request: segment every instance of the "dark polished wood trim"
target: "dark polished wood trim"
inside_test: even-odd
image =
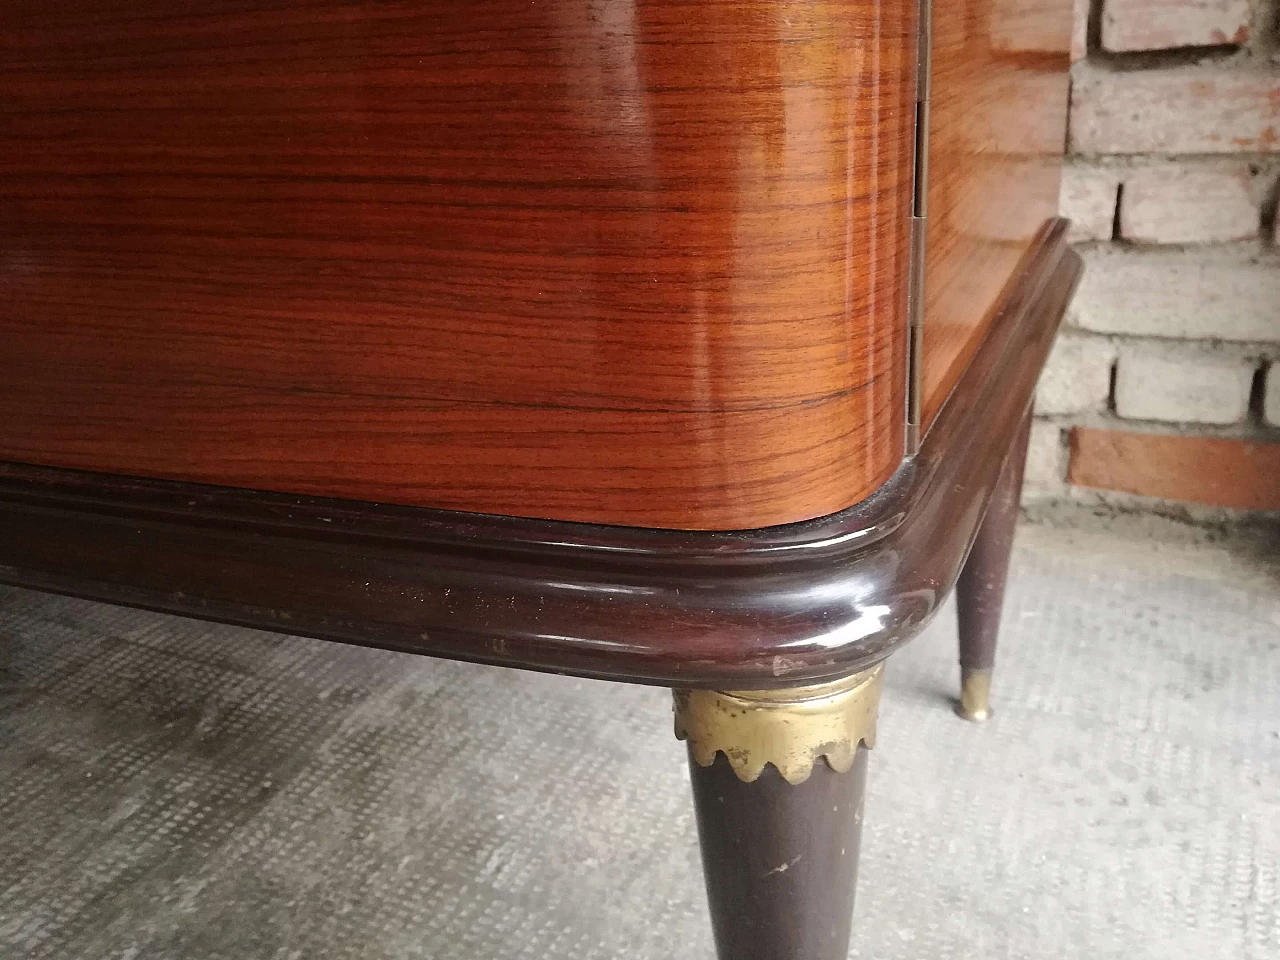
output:
[[[729,688],[790,686],[864,670],[920,630],[954,584],[1079,274],[1080,260],[1064,243],[1065,221],[1048,224],[1012,293],[914,458],[873,496],[846,511],[806,523],[735,532],[684,532],[529,520],[265,493],[11,465],[0,466],[0,581],[268,629],[432,655],[633,681]]]
[[[719,957],[731,960],[847,960],[861,840],[861,829],[869,750],[859,747],[851,770],[837,772],[819,760],[804,783],[788,784],[771,765],[752,783],[740,781],[723,753],[707,768],[690,759],[690,771],[712,924]]]
[[[1020,506],[1024,470],[1032,422],[1032,410],[1028,408],[1019,427],[957,583],[956,602],[962,689],[959,714],[967,720],[983,721],[990,716],[989,693],[1013,543]]]

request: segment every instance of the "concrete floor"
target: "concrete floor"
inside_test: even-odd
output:
[[[681,747],[672,739],[667,692],[414,658],[0,588],[0,957],[210,960],[392,958],[709,959],[711,949]],[[1081,517],[1021,527],[1006,615],[994,721],[970,726],[952,716],[954,626],[950,610],[891,663],[871,778],[853,956],[888,960],[1088,957],[1092,960],[1276,960],[1280,951],[1280,573],[1251,540],[1220,539],[1164,522]]]

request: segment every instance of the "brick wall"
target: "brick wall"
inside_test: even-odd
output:
[[[1068,498],[1162,507],[1178,505],[1236,509],[1280,509],[1280,250],[1277,246],[1276,208],[1280,185],[1280,0],[1077,0],[1068,156],[1061,196],[1062,213],[1074,221],[1073,234],[1087,271],[1038,389],[1026,492],[1027,499]]]

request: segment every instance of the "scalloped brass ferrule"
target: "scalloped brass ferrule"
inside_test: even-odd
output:
[[[814,763],[821,757],[836,772],[847,772],[853,764],[859,744],[874,746],[883,671],[882,663],[866,671],[831,682],[781,690],[745,691],[675,690],[675,736],[688,741],[693,758],[701,766],[711,766],[718,752],[724,754],[738,777],[745,782],[755,782],[767,764],[773,764],[785,780],[796,785],[809,778]]]

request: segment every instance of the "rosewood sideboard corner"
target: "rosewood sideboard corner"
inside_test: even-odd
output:
[[[863,790],[884,664],[960,583],[962,716],[984,718],[1033,389],[1081,268],[1055,212],[1066,116],[1070,0],[442,0],[434,4],[340,0],[79,0],[4,6],[0,145],[0,581],[124,604],[413,653],[672,687],[688,748],[717,949],[723,960],[839,960],[847,955]]]

